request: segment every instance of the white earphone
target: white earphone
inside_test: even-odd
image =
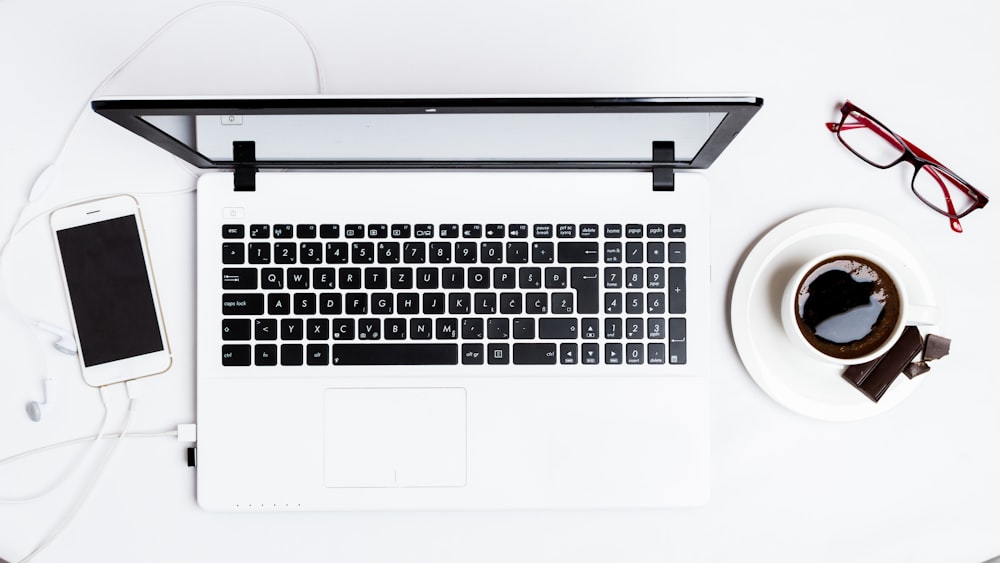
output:
[[[39,422],[45,412],[50,409],[53,401],[54,389],[55,385],[53,378],[46,378],[44,381],[44,402],[33,401],[26,404],[26,411],[30,419],[35,422]]]
[[[38,321],[34,324],[38,328],[59,337],[53,344],[56,350],[68,355],[77,355],[77,347],[74,337],[69,332],[42,321]]]

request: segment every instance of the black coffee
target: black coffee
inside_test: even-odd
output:
[[[826,355],[841,359],[849,359],[863,356],[879,348],[891,335],[898,322],[900,311],[898,291],[889,275],[876,264],[857,256],[837,256],[826,260],[811,269],[798,287],[796,302],[796,319],[801,332],[813,347]]]

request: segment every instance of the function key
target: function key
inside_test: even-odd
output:
[[[434,226],[431,224],[416,224],[414,228],[414,236],[417,238],[433,238],[434,234]]]
[[[410,238],[411,234],[411,229],[410,225],[406,224],[393,224],[390,229],[390,233],[392,238]]]
[[[652,238],[663,238],[665,234],[665,229],[663,224],[649,224],[646,229],[647,237]]]
[[[296,226],[296,236],[299,238],[315,238],[317,233],[316,225],[310,224],[301,224]]]
[[[644,233],[644,229],[643,225],[639,224],[627,224],[626,227],[626,238],[641,238]]]
[[[462,227],[462,238],[482,238],[482,224],[464,224]]]
[[[227,225],[223,225],[222,230],[222,238],[228,239],[243,238],[245,233],[245,229],[244,225],[238,224],[231,224]]]
[[[347,238],[364,238],[365,234],[365,229],[364,225],[360,224],[346,224],[344,227],[344,236]]]
[[[604,229],[606,238],[620,238],[622,235],[622,228],[621,224],[605,224]]]
[[[599,226],[596,224],[582,224],[580,227],[580,238],[595,238],[599,236]]]
[[[576,235],[576,226],[573,224],[559,224],[556,229],[558,238],[574,238]]]
[[[486,224],[485,236],[488,238],[503,238],[505,234],[505,228],[504,224]]]
[[[457,238],[459,235],[459,225],[455,224],[441,224],[439,230],[439,236],[442,238]]]
[[[375,239],[384,238],[388,237],[388,226],[385,224],[372,224],[368,226],[367,233],[367,237]]]
[[[321,238],[339,238],[340,234],[340,226],[335,224],[321,224],[319,228],[319,233]]]
[[[534,236],[537,238],[552,238],[552,224],[534,224]]]
[[[511,238],[526,238],[528,235],[528,225],[524,224],[508,224],[508,236]]]
[[[274,238],[292,238],[293,234],[293,226],[290,224],[274,224],[272,231]]]
[[[270,235],[270,226],[266,224],[250,224],[249,234],[250,238],[268,238]]]
[[[684,238],[686,235],[686,228],[685,224],[671,224],[667,226],[667,230],[669,238]]]

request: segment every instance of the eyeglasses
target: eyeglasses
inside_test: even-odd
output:
[[[892,131],[876,119],[847,100],[841,108],[842,116],[840,123],[826,123],[827,128],[836,134],[841,143],[857,156],[873,166],[886,169],[905,161],[913,165],[915,170],[911,184],[914,194],[928,206],[949,218],[952,230],[959,233],[963,230],[959,219],[988,204],[988,197],[923,151]]]

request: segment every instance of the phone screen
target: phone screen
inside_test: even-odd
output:
[[[88,367],[163,350],[164,348],[135,215],[121,217],[59,230],[57,234],[67,284],[77,328],[84,365]]]

